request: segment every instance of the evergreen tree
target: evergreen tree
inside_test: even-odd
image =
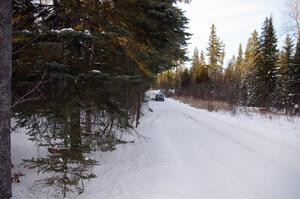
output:
[[[192,68],[197,66],[200,65],[199,50],[198,51],[197,46],[194,50],[194,53],[192,59]]]
[[[230,60],[226,69],[225,70],[224,77],[225,83],[231,86],[232,86],[236,79],[235,71],[236,65],[237,60],[235,56],[233,56]]]
[[[235,72],[236,78],[239,84],[244,73],[244,57],[243,53],[242,44],[240,44],[239,47],[238,51],[238,55],[236,59],[235,68]]]
[[[175,72],[175,89],[178,90],[181,88],[182,76],[183,73],[185,69],[183,65],[178,66],[180,67],[176,67]]]
[[[211,30],[209,38],[209,42],[207,50],[208,62],[209,70],[208,68],[209,73],[209,77],[215,81],[216,81],[221,74],[222,72],[222,67],[223,61],[225,54],[225,47],[222,43],[217,36],[216,29],[215,25],[213,24],[211,28]]]
[[[222,42],[224,41],[220,41],[220,45],[219,43],[220,47],[220,51],[219,62],[221,73],[223,72],[224,61],[226,53],[225,52],[225,43]]]
[[[298,104],[299,104],[300,98],[300,37],[299,37],[297,42],[296,51],[294,58],[288,70],[288,87],[290,99],[291,103]]]
[[[224,91],[226,94],[225,100],[231,104],[236,104],[238,99],[239,90],[237,88],[237,77],[236,70],[237,60],[235,56],[233,56],[229,62],[227,67],[225,70],[224,77],[225,89]]]
[[[196,79],[198,83],[203,83],[207,84],[209,81],[208,69],[205,59],[204,53],[205,52],[201,51],[200,56],[200,67],[197,74],[198,74]]]
[[[238,100],[238,98],[240,99],[240,103],[242,103],[242,99],[239,98],[241,98],[242,90],[241,86],[242,82],[242,80],[244,73],[244,56],[242,46],[242,44],[239,45],[238,54],[234,67],[234,81],[235,86],[233,94]]]
[[[259,45],[260,45],[257,31],[255,30],[252,34],[248,41],[245,52],[244,66],[245,70],[246,73],[254,69],[255,64],[257,63],[257,59],[259,54]]]
[[[204,66],[206,65],[206,62],[204,52],[205,51],[201,50],[200,55],[200,64]]]
[[[276,86],[274,92],[274,96],[273,105],[278,108],[288,108],[287,106],[289,102],[288,101],[288,97],[289,91],[288,87],[289,81],[289,72],[291,68],[293,59],[293,44],[292,40],[289,35],[287,35],[284,46],[281,52],[280,52],[277,64],[276,73],[277,78],[276,79]]]
[[[135,1],[129,0],[95,1],[91,0],[81,1],[76,0],[52,1],[48,4],[44,1],[18,0],[13,3],[14,39],[13,76],[14,110],[17,126],[27,127],[32,139],[39,135],[56,140],[57,132],[61,132],[68,140],[67,151],[78,154],[73,158],[83,157],[83,153],[93,150],[105,151],[114,149],[119,142],[115,129],[126,132],[132,130],[134,120],[136,126],[141,115],[141,105],[144,93],[153,83],[155,75],[171,68],[186,60],[184,47],[189,34],[185,32],[187,20],[182,11],[174,5],[175,1]],[[47,132],[39,128],[39,121],[42,117],[45,122],[45,129],[54,127],[55,131]],[[28,94],[28,91],[37,86],[39,87]],[[26,100],[18,97],[27,96]],[[75,185],[79,181],[72,181]],[[86,118],[81,117],[82,113]]]
[[[274,29],[272,17],[266,19],[263,25],[262,32],[260,38],[260,55],[257,80],[258,82],[258,90],[257,94],[258,100],[258,105],[260,106],[267,107],[271,106],[272,98],[272,94],[275,88],[276,78],[275,72],[277,59],[278,58],[277,41],[276,34]]]
[[[241,97],[242,104],[249,106],[253,106],[257,104],[257,98],[258,86],[257,82],[258,68],[259,58],[260,60],[259,49],[260,45],[257,31],[254,31],[249,39],[246,47],[244,63],[245,73],[242,80],[242,84]]]
[[[191,76],[193,80],[194,83],[197,75],[198,67],[199,69],[201,62],[200,64],[199,51],[197,48],[197,46],[194,50],[194,53],[192,59],[192,63],[190,71],[191,72]]]
[[[199,53],[197,49],[196,48],[194,53],[192,65],[190,72],[191,77],[193,81],[193,83],[198,84],[203,83],[208,81],[208,73],[207,68],[205,62],[205,58],[203,50],[202,52],[201,50],[200,57],[199,59]]]
[[[170,70],[166,71],[162,73],[158,76],[158,84],[159,88],[163,89],[167,91],[170,89],[175,89],[176,85],[176,77],[175,77],[176,75],[174,71],[173,70]]]
[[[185,68],[182,74],[181,79],[181,87],[186,88],[191,85],[191,78],[190,73],[188,68]]]

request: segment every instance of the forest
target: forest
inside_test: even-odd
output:
[[[293,134],[296,141],[285,137],[297,131],[298,127],[292,128],[290,123],[283,122],[282,129],[292,129],[283,136],[273,125],[269,128],[276,133],[273,137],[258,128],[252,131],[242,122],[240,127],[234,119],[192,109],[174,100],[180,97],[212,102],[227,103],[234,112],[239,107],[253,107],[292,116],[299,114],[300,94],[300,1],[292,0],[290,19],[295,26],[292,31],[287,31],[285,42],[281,45],[272,16],[265,18],[261,30],[252,33],[246,45],[240,44],[236,55],[226,62],[226,45],[219,36],[217,25],[211,24],[207,47],[196,47],[192,57],[188,56],[189,42],[193,35],[189,31],[189,20],[185,12],[179,5],[191,4],[191,0],[0,0],[0,199],[39,198],[99,198],[121,198],[143,198],[172,198],[179,196],[190,199],[190,189],[208,187],[200,179],[207,174],[205,179],[220,180],[222,185],[223,174],[233,181],[247,177],[240,171],[240,176],[228,175],[228,171],[248,168],[242,165],[235,166],[237,161],[229,161],[231,156],[223,155],[223,147],[228,147],[230,154],[236,155],[234,160],[246,158],[256,167],[258,162],[269,171],[279,171],[291,188],[290,196],[299,192],[297,174],[292,173],[299,162],[297,136]],[[182,187],[188,196],[179,194],[178,188],[170,188],[177,183]],[[267,151],[278,151],[279,158],[275,160]],[[233,163],[225,169],[218,164],[227,162]],[[156,95],[161,95],[163,103],[154,101]],[[243,181],[256,185],[251,177]],[[201,193],[211,193],[213,188],[209,188]],[[273,181],[266,188],[274,188]],[[171,193],[169,197],[158,194]],[[125,182],[125,188],[117,187]],[[262,121],[253,120],[255,125]],[[162,91],[167,97],[165,101]],[[289,160],[294,157],[294,162]],[[259,161],[263,157],[265,161]]]
[[[255,30],[251,35],[245,47],[240,44],[237,55],[233,56],[228,63],[224,63],[225,49],[225,45],[220,39],[217,34],[216,26],[212,24],[207,48],[206,51],[199,51],[196,47],[191,61],[191,69],[184,66],[161,73],[157,81],[157,86],[167,91],[171,89],[176,91],[170,94],[180,96],[187,96],[206,101],[219,101],[228,103],[232,107],[242,106],[245,107],[251,107],[274,108],[279,111],[283,111],[287,114],[293,114],[295,106],[299,106],[300,94],[300,42],[298,38],[294,43],[294,37],[287,33],[283,46],[278,48],[278,40],[274,26],[272,17],[267,17],[263,23],[260,34]]]

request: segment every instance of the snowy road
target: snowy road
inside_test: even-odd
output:
[[[100,184],[99,194],[94,192],[99,184],[90,184],[86,194],[91,198],[101,195],[105,198],[132,199],[181,199],[185,198],[200,199],[300,199],[300,133],[298,128],[289,128],[285,126],[286,122],[261,122],[257,120],[235,118],[224,114],[210,113],[206,111],[195,109],[189,106],[167,99],[164,103],[158,102],[151,102],[150,107],[155,111],[147,113],[139,129],[140,133],[148,137],[147,141],[143,140],[133,146],[128,145],[122,146],[112,156],[108,155],[103,161],[106,168],[98,172],[105,172],[104,179],[111,179]]]
[[[94,155],[101,165],[93,170],[98,178],[87,183],[85,192],[75,198],[88,199],[228,199],[300,199],[300,128],[299,119],[292,123],[283,119],[271,120],[254,117],[250,118],[245,116],[235,117],[226,114],[212,113],[194,108],[167,98],[165,102],[150,102],[149,106],[154,112],[146,111],[138,131],[142,135],[146,137],[139,140],[134,144],[121,145],[114,153],[98,153]]]

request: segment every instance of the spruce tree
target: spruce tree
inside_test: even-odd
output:
[[[197,75],[197,73],[198,69],[201,63],[200,64],[199,51],[196,47],[194,50],[194,53],[192,59],[192,63],[190,71],[191,71],[191,75],[193,80],[194,83]]]
[[[204,52],[205,51],[201,50],[200,55],[200,64],[204,66],[205,64],[206,66],[206,62]]]
[[[192,66],[190,70],[190,74],[192,79],[192,81],[194,84],[198,84],[203,83],[208,81],[208,75],[207,66],[206,66],[204,53],[202,50],[199,58],[199,52],[197,48],[196,48],[194,52],[194,54],[192,60]]]
[[[181,86],[182,88],[186,88],[190,86],[191,84],[191,78],[190,73],[188,68],[185,68],[182,74],[181,79]]]
[[[294,46],[292,40],[289,35],[287,35],[284,46],[279,55],[276,71],[276,86],[274,92],[273,105],[278,108],[287,108],[288,104],[289,104],[288,100],[289,90],[289,72],[291,69],[292,64],[293,66],[293,53],[294,49],[293,48]]]
[[[271,18],[266,18],[266,19],[263,25],[262,32],[260,38],[260,58],[259,63],[257,80],[259,85],[258,86],[258,93],[257,91],[258,99],[258,105],[265,107],[270,107],[272,100],[272,94],[275,88],[276,78],[275,72],[276,68],[276,63],[278,58],[277,41],[276,35],[273,24],[273,20],[271,16]]]
[[[259,53],[259,49],[260,45],[257,31],[254,31],[248,41],[245,52],[244,66],[245,70],[245,74],[242,80],[242,89],[241,98],[242,104],[246,105],[247,106],[253,106],[257,104],[258,98],[257,100],[258,86],[257,78],[258,72],[258,65],[260,57]]]
[[[225,82],[229,85],[232,86],[236,79],[235,70],[236,64],[236,60],[237,60],[235,56],[233,56],[229,61],[227,68],[225,69],[224,78]]]
[[[219,44],[220,48],[220,51],[219,62],[221,74],[223,71],[224,61],[226,53],[225,50],[225,43],[222,41],[221,40]]]
[[[211,26],[211,30],[209,38],[209,42],[207,50],[208,61],[209,71],[209,77],[215,81],[218,79],[222,72],[222,66],[225,53],[225,47],[219,39],[216,32],[216,28],[214,24]]]
[[[300,38],[299,36],[297,43],[295,55],[293,60],[288,70],[288,87],[290,99],[289,99],[291,103],[295,104],[299,104],[300,98]]]
[[[238,51],[238,55],[236,59],[235,70],[235,72],[238,83],[240,83],[242,77],[244,73],[244,57],[243,53],[242,44],[240,44],[239,47]]]
[[[205,56],[203,51],[201,51],[200,56],[200,64],[197,70],[196,77],[196,81],[198,84],[202,83],[207,84],[209,81],[208,70],[207,65],[205,60]],[[204,84],[203,86],[205,86]]]
[[[239,45],[238,54],[234,67],[234,74],[235,80],[234,85],[235,83],[235,87],[233,95],[235,95],[237,99],[240,98],[243,91],[240,89],[242,89],[241,86],[242,80],[244,73],[244,52],[243,54],[242,44]],[[241,99],[240,102],[242,101]]]
[[[41,136],[50,139],[49,143],[57,138],[57,132],[62,132],[61,136],[65,136],[68,143],[67,147],[62,143],[56,148],[76,154],[75,159],[81,159],[84,153],[93,150],[109,151],[114,150],[119,141],[115,129],[125,132],[132,130],[134,125],[137,125],[141,114],[141,105],[144,93],[153,83],[155,75],[178,65],[186,59],[184,47],[189,34],[185,32],[187,20],[182,11],[174,5],[175,1],[133,1],[129,0],[95,1],[91,0],[81,1],[74,0],[58,1],[50,1],[49,5],[41,1],[34,1],[20,0],[14,2],[13,16],[15,29],[14,34],[13,80],[14,102],[20,102],[13,105],[17,126],[28,128],[29,134],[32,139]],[[39,88],[29,93],[27,101],[19,100],[19,96],[23,96],[40,82]],[[38,124],[41,117],[45,122],[45,129],[53,127],[53,131],[49,132],[40,129]],[[81,117],[81,113],[89,116],[85,118]]]
[[[178,67],[176,67],[175,72],[175,89],[177,90],[181,88],[182,76],[183,73],[185,69],[182,65]]]
[[[225,100],[231,104],[236,104],[238,100],[238,97],[239,91],[237,88],[237,79],[236,68],[237,60],[235,56],[233,56],[230,60],[224,74],[225,91],[224,91],[226,94]]]

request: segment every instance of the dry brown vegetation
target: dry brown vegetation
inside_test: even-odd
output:
[[[176,100],[181,101],[186,104],[188,104],[196,108],[206,109],[211,112],[216,111],[214,112],[223,111],[231,111],[235,109],[235,106],[233,105],[228,104],[230,103],[220,101],[204,100],[195,98],[191,96],[173,96],[172,98]]]
[[[259,115],[267,118],[272,119],[275,117],[286,116],[289,121],[293,121],[294,118],[298,115],[293,113],[294,110],[285,110],[287,111],[280,110],[280,111],[273,108],[266,108],[260,107],[262,108],[256,107],[240,107],[223,101],[209,100],[204,100],[200,99],[190,96],[178,96],[174,95],[172,96],[168,96],[173,99],[177,100],[196,108],[208,110],[210,112],[228,112],[234,116],[240,113],[242,113],[248,116],[259,114]]]

